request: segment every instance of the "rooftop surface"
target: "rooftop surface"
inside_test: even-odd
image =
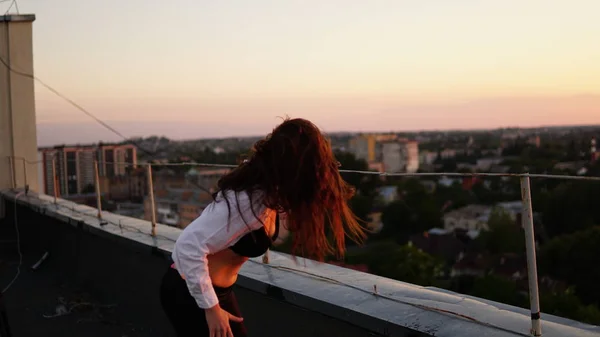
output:
[[[74,336],[88,336],[92,337],[117,336],[146,336],[143,325],[138,324],[144,319],[134,311],[125,312],[119,302],[104,302],[102,297],[95,296],[76,282],[60,277],[61,271],[57,266],[61,261],[51,260],[47,261],[40,270],[34,271],[29,267],[35,264],[40,257],[33,254],[24,254],[22,271],[16,281],[6,293],[5,298],[10,327],[14,336],[65,336],[65,331]],[[2,269],[12,271],[0,273],[0,282],[4,287],[13,278],[18,256],[2,254]]]
[[[46,336],[62,336],[63,331],[73,331],[78,336],[168,336],[172,334],[158,303],[157,289],[170,251],[181,230],[157,224],[157,237],[150,237],[151,226],[149,222],[103,212],[104,225],[96,218],[96,209],[59,199],[56,206],[50,196],[30,194],[19,198],[18,220],[24,257],[21,274],[6,295],[9,318],[16,336],[35,336],[42,330]],[[252,336],[327,336],[334,335],[357,336],[529,336],[530,320],[528,310],[458,294],[435,288],[421,287],[352,270],[302,259],[295,264],[288,255],[271,252],[269,264],[263,264],[261,258],[250,260],[242,269],[237,287],[240,303]],[[542,329],[545,336],[600,336],[600,328],[549,315],[542,315]],[[0,223],[0,240],[14,240],[12,213],[13,204],[9,201],[5,206],[6,219]],[[17,258],[15,245],[4,245],[0,251],[3,270],[14,271]],[[45,252],[51,254],[36,272],[30,268]],[[62,305],[73,310],[67,315],[49,318]],[[3,272],[0,277],[3,287],[14,274]],[[15,192],[2,192],[7,200],[15,199]],[[310,328],[300,329],[305,322],[310,322]]]

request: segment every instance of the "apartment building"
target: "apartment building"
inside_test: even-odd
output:
[[[92,191],[95,185],[95,161],[98,162],[99,177],[115,177],[125,175],[129,169],[137,168],[137,153],[135,145],[104,144],[92,145],[58,146],[38,149],[43,164],[43,192],[52,196],[56,185],[56,195],[66,197]]]
[[[419,157],[418,142],[400,138],[393,134],[364,134],[353,138],[349,143],[349,148],[356,158],[367,161],[370,165],[374,163],[379,163],[386,172],[416,172],[419,168],[420,157]]]
[[[416,141],[400,140],[394,140],[392,141],[387,141],[380,143],[381,151],[381,160],[386,171],[389,172],[404,172],[413,173],[418,171],[419,167],[419,159],[418,144]]]
[[[437,152],[429,151],[420,151],[419,154],[419,159],[420,165],[430,165],[434,164],[434,163],[438,157],[438,153]]]
[[[492,207],[481,205],[469,205],[462,208],[448,212],[443,217],[444,229],[448,231],[453,231],[457,229],[469,231],[489,230],[487,223],[492,210]]]
[[[351,139],[349,143],[349,147],[350,151],[354,154],[357,159],[361,159],[370,162],[377,162],[381,156],[381,149],[380,142],[391,141],[398,139],[395,134],[363,134],[358,136]]]
[[[138,167],[135,169],[129,170],[123,175],[114,176],[110,177],[104,176],[99,177],[100,183],[100,191],[111,200],[121,202],[121,201],[136,202],[142,202],[148,191],[148,179],[146,167]],[[157,181],[159,177],[155,177],[153,181]]]
[[[189,188],[170,188],[168,187],[155,191],[155,209],[157,222],[175,227],[184,228],[201,214],[204,208],[208,206],[212,200],[209,193],[197,188],[193,189]],[[144,204],[144,219],[151,220],[152,216],[152,210],[150,198],[146,197]]]
[[[224,174],[228,173],[232,169],[226,168],[210,169],[192,168],[183,175],[177,175],[173,172],[166,170],[162,170],[163,174],[157,175],[154,186],[155,190],[155,209],[157,222],[176,227],[184,228],[191,222],[199,216],[204,209],[213,201],[212,194],[216,190],[218,181]],[[149,198],[146,197],[144,204],[144,218],[150,220],[152,216],[152,211]]]
[[[192,168],[186,173],[186,177],[187,181],[194,185],[198,185],[210,191],[211,193],[215,191],[219,180],[221,177],[232,170],[229,168],[212,168],[204,169]]]

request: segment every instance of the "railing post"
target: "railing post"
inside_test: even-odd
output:
[[[24,183],[24,188],[27,189],[28,189],[27,171],[27,164],[28,164],[26,159],[24,157],[23,160],[23,165]]]
[[[57,195],[58,195],[56,179],[56,159],[54,155],[52,158],[52,172],[53,186],[54,204],[58,203],[57,202]]]
[[[542,336],[538,285],[535,241],[533,215],[531,198],[530,177],[527,175],[520,177],[522,201],[523,205],[522,216],[521,215],[523,229],[525,234],[529,291],[531,314],[531,329],[530,333],[534,336]]]
[[[16,175],[14,163],[15,158],[13,156],[9,156],[9,161],[11,180],[11,189],[15,189],[16,187]]]
[[[102,211],[101,196],[100,183],[99,174],[98,161],[96,160],[94,161],[95,179],[95,188],[97,203],[97,215],[98,219],[102,219]]]
[[[156,236],[156,219],[155,202],[153,189],[152,168],[150,162],[147,166],[148,189],[148,195],[150,199],[151,217],[152,230],[151,234],[152,236]]]

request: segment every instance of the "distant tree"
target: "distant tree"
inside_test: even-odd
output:
[[[449,159],[451,158],[447,159],[443,159],[441,165],[442,163],[441,171],[444,172],[455,172],[457,169],[457,161],[454,159]]]
[[[599,177],[600,175],[600,160],[598,160],[588,166],[588,171],[586,174],[586,176],[590,176]],[[599,184],[600,184],[600,183],[596,183]]]
[[[374,200],[372,197],[361,195],[360,194],[354,196],[350,201],[350,207],[357,217],[366,222],[373,208],[373,204]]]
[[[446,205],[445,211],[461,208],[476,201],[473,194],[466,190],[462,188],[460,184],[450,186],[438,185],[435,192],[434,197],[439,205],[440,209]]]
[[[351,185],[358,189],[361,195],[374,196],[379,185],[379,175],[367,175],[355,173],[341,173],[344,180]],[[335,154],[336,159],[341,163],[340,169],[344,170],[367,171],[369,170],[367,162],[361,159],[357,159],[352,153],[347,152],[337,151]]]
[[[406,242],[411,234],[425,230],[424,226],[415,225],[413,221],[413,215],[407,204],[403,201],[394,201],[385,207],[382,213],[381,220],[383,227],[378,237],[386,239],[393,238],[398,242]]]
[[[489,150],[496,149],[501,146],[501,142],[500,138],[493,135],[489,133],[484,133],[480,135],[475,137],[474,138],[474,142],[481,148],[479,149],[484,149]]]
[[[571,139],[567,148],[566,154],[564,159],[570,161],[580,160],[580,149],[578,145],[575,140],[576,139]]]
[[[505,147],[502,150],[502,156],[506,157],[509,156],[521,156],[523,152],[526,147],[526,145],[521,142],[515,142],[515,143]]]
[[[488,220],[488,224],[489,230],[481,232],[479,236],[476,240],[477,245],[492,254],[514,253],[519,254],[523,254],[525,251],[525,240],[523,231],[519,225],[502,208],[494,208]]]
[[[555,279],[564,281],[573,286],[577,295],[583,303],[598,305],[600,302],[600,288],[597,287],[600,280],[600,260],[600,226],[595,226],[572,234],[564,235],[555,238],[542,247],[539,258],[540,272],[543,275],[547,275]]]
[[[556,293],[542,293],[540,297],[540,305],[546,313],[576,320],[582,322],[596,325],[600,325],[600,311],[598,307],[594,305],[584,305],[581,301],[574,293],[572,288],[564,292]]]
[[[389,278],[419,285],[431,285],[435,283],[436,278],[441,272],[443,268],[443,262],[440,260],[411,246],[405,245],[400,245],[390,241],[370,245],[368,249],[356,254],[349,254],[346,258],[346,262],[352,264],[358,263],[367,264],[371,273]]]
[[[472,288],[469,292],[469,295],[521,307],[528,307],[528,302],[527,298],[519,293],[515,282],[493,275],[486,275],[485,277],[475,278]]]
[[[442,152],[443,151],[439,150],[437,152],[436,158],[434,160],[434,164],[438,164],[442,163],[443,159],[442,156]]]
[[[398,186],[399,200],[393,202],[386,206],[382,213],[382,218],[383,228],[380,237],[391,238],[395,238],[398,243],[405,243],[412,234],[419,233],[434,227],[440,227],[442,223],[441,218],[442,216],[440,208],[433,196],[427,192],[422,184],[417,179],[407,179]]]
[[[227,164],[234,165],[238,164],[241,158],[245,156],[249,153],[249,149],[241,149],[234,151],[228,151],[217,153],[212,148],[206,147],[201,151],[193,151],[195,150],[182,151],[178,152],[179,156],[185,155],[186,156],[190,156],[194,161],[202,163]]]
[[[501,188],[497,189],[492,189],[487,187],[483,182],[479,181],[473,185],[472,191],[475,196],[477,200],[477,203],[490,205],[495,204],[499,202],[507,200],[508,194],[504,192]]]
[[[546,186],[543,181],[531,180],[531,189],[532,199],[531,199],[534,212],[542,211],[546,208],[549,201],[552,196],[551,191]],[[557,178],[556,180],[550,182],[551,184],[556,182]]]
[[[575,232],[579,230],[586,229],[594,225],[600,225],[600,207],[597,206],[600,201],[600,183],[583,181],[563,183],[553,190],[543,208],[543,221],[546,229],[551,237]]]

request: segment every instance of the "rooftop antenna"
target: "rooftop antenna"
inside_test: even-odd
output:
[[[4,14],[4,15],[8,15],[13,6],[14,6],[16,10],[16,14],[19,14],[19,9],[18,5],[17,0],[0,0],[0,3],[5,2],[11,1],[10,5],[9,6]]]

